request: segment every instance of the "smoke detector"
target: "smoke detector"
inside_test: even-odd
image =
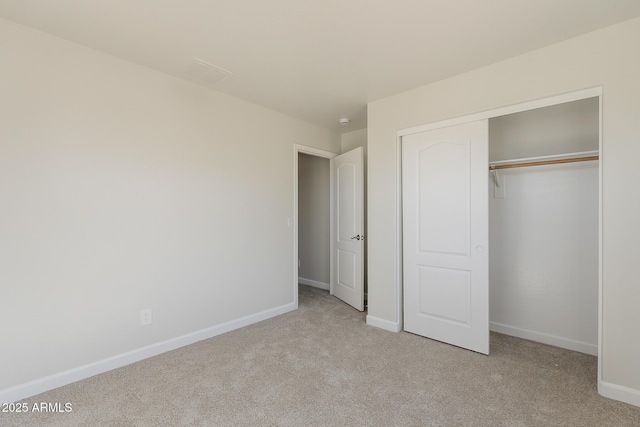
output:
[[[350,119],[346,118],[341,118],[339,121],[340,125],[344,126],[349,124],[350,123]]]

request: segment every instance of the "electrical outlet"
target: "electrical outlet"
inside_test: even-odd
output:
[[[141,326],[143,326],[148,325],[152,323],[152,310],[150,309],[145,309],[141,311],[141,315],[140,322]]]

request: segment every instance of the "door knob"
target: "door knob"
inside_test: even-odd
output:
[[[358,235],[351,238],[351,239],[359,240],[362,238],[360,237],[362,236]]]

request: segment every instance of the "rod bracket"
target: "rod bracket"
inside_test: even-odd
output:
[[[495,183],[496,187],[500,188],[501,186],[500,178],[498,170],[494,167],[490,167],[490,171],[493,176]]]

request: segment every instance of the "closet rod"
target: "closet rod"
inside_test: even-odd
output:
[[[489,168],[491,170],[503,169],[523,167],[536,166],[557,164],[570,163],[580,162],[587,161],[600,160],[598,155],[593,156],[579,157],[559,159],[549,160],[534,161],[518,163],[514,163],[494,165],[490,165]]]

